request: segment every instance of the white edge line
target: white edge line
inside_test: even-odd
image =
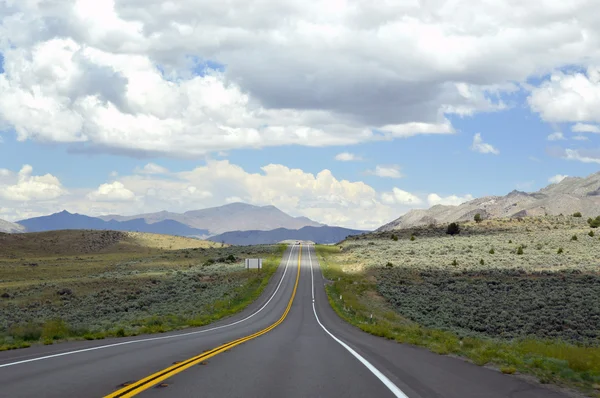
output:
[[[335,336],[328,330],[325,327],[320,321],[315,308],[315,294],[313,268],[310,251],[310,247],[308,247],[308,256],[310,264],[311,274],[312,296],[312,305],[314,314],[317,321],[323,330],[331,337],[354,356],[357,359],[368,369],[398,398],[408,398],[408,396],[401,391],[394,383],[363,357],[342,341]]]
[[[292,245],[283,274],[278,284],[276,289],[267,302],[259,309],[247,317],[241,320],[232,323],[198,331],[191,332],[167,336],[158,337],[134,340],[118,343],[83,349],[50,355],[13,362],[4,364],[0,364],[0,368],[2,368],[31,362],[44,360],[69,355],[86,352],[137,343],[168,339],[181,337],[203,333],[235,325],[245,321],[256,315],[264,309],[272,300],[278,291],[286,274],[292,254],[296,245]]]

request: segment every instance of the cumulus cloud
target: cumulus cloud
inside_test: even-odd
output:
[[[550,141],[564,140],[565,138],[562,132],[555,132],[547,136],[547,140]]]
[[[442,197],[434,193],[432,193],[427,196],[427,201],[430,206],[439,205],[451,205],[456,206],[461,204],[465,202],[473,200],[475,198],[470,194],[463,196],[451,195],[444,197]]]
[[[367,173],[378,176],[384,178],[399,178],[403,177],[400,171],[400,166],[396,165],[376,165],[375,170],[368,170]]]
[[[12,201],[45,201],[55,199],[68,193],[62,186],[58,178],[50,174],[46,174],[41,176],[36,176],[32,175],[33,169],[31,165],[24,165],[15,177],[17,179],[11,184],[10,182],[0,186],[0,197]],[[1,173],[5,177],[9,177],[13,174],[5,171]]]
[[[484,154],[486,154],[490,153],[495,155],[499,154],[499,150],[498,150],[490,144],[483,142],[483,140],[480,133],[476,133],[474,136],[471,148],[471,150]]]
[[[337,154],[334,159],[338,161],[342,161],[346,162],[351,161],[357,161],[362,160],[362,158],[352,153],[347,152],[344,152]]]
[[[600,134],[600,126],[598,125],[579,123],[578,123],[573,126],[572,127],[572,132],[579,133],[595,133]]]
[[[169,172],[167,168],[160,166],[154,163],[148,163],[142,168],[136,167],[135,172],[139,174],[165,174]]]
[[[567,177],[568,177],[568,175],[564,175],[558,174],[549,178],[548,181],[549,182],[552,184],[556,184],[560,182]]]
[[[582,141],[587,141],[588,139],[588,137],[583,135],[576,135],[572,137],[573,140]]]
[[[402,190],[398,188],[394,187],[392,192],[386,192],[381,195],[382,203],[391,204],[416,205],[418,205],[422,203],[421,199],[417,196],[409,192]]]
[[[130,201],[135,199],[135,194],[130,190],[125,187],[124,184],[118,181],[111,183],[102,184],[94,191],[90,192],[87,196],[88,199],[95,201]]]
[[[172,156],[194,155],[238,148],[296,144],[317,146],[341,145],[420,134],[453,133],[447,114],[465,115],[506,109],[502,94],[518,91],[530,75],[551,72],[560,66],[600,63],[600,50],[596,40],[600,24],[595,0],[564,3],[548,0],[515,3],[481,2],[387,2],[380,4],[368,0],[316,2],[266,0],[251,6],[246,1],[214,2],[191,0],[149,0],[102,1],[82,0],[70,2],[13,2],[0,13],[0,49],[4,58],[4,73],[0,75],[0,124],[13,126],[18,138],[81,144],[86,148],[132,154],[160,153]],[[597,109],[591,101],[586,109]]]
[[[600,87],[600,66],[589,66],[585,72],[556,72],[547,80],[538,87],[533,89],[528,100],[530,106],[533,111],[538,112],[543,119],[550,122],[600,122]],[[585,124],[578,124],[578,128],[585,128]]]

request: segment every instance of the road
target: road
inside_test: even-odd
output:
[[[425,350],[369,335],[341,320],[329,306],[324,288],[324,281],[312,246],[295,245],[288,248],[277,271],[261,297],[240,314],[202,328],[166,334],[87,342],[71,342],[0,353],[0,397],[220,397],[331,397],[488,398],[555,398],[567,396],[538,385],[454,358],[434,354]]]

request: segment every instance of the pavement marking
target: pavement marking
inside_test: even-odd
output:
[[[301,252],[301,244],[298,253],[298,268],[295,282],[291,297],[283,314],[277,321],[266,328],[255,333],[235,340],[217,347],[213,349],[155,373],[130,385],[104,397],[105,398],[127,398],[132,397],[161,382],[189,368],[245,342],[253,339],[269,332],[283,322],[289,313],[295,297],[299,281],[300,274]]]
[[[315,308],[315,295],[314,278],[312,260],[310,251],[310,247],[308,247],[308,255],[311,272],[312,300],[313,312],[318,323],[325,332],[348,351],[366,367],[398,398],[408,398],[408,396],[401,391],[396,385],[374,366],[340,339],[335,336],[328,330],[325,327],[320,321]]]
[[[12,366],[31,362],[49,359],[64,356],[103,349],[132,344],[182,337],[199,334],[224,328],[236,325],[253,317],[262,311],[272,300],[278,291],[286,274],[292,254],[296,245],[293,245],[287,260],[285,268],[277,287],[267,302],[259,309],[247,317],[238,321],[228,324],[197,331],[165,336],[142,339],[134,340],[77,350],[60,353],[39,357],[2,364],[0,364],[0,368]]]

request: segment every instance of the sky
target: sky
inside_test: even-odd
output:
[[[257,205],[273,205],[294,216],[305,216],[326,224],[371,230],[409,211],[438,204],[453,205],[484,195],[503,195],[513,190],[534,191],[568,176],[585,176],[598,171],[600,163],[600,17],[595,0],[555,1],[548,0],[485,2],[470,0],[374,1],[358,0],[277,0],[216,2],[205,0],[82,0],[66,2],[0,0],[0,219],[14,221],[65,210],[91,215],[116,214],[128,215],[165,210],[180,212],[240,201]]]

